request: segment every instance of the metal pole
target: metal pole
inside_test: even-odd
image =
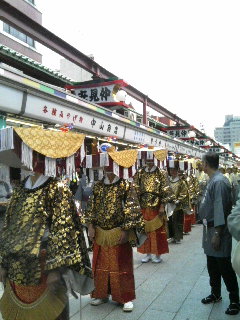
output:
[[[143,103],[143,123],[144,125],[148,125],[147,116],[147,97],[146,95]]]
[[[79,297],[80,301],[80,320],[82,320],[82,306],[81,295],[81,293]]]

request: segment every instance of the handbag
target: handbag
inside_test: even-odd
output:
[[[237,275],[240,277],[240,241],[239,241],[236,246],[233,253],[232,258],[232,266]]]

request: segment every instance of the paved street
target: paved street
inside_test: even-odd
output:
[[[141,255],[135,252],[134,258],[135,270],[136,290],[137,298],[135,302],[135,310],[131,313],[124,313],[119,305],[112,302],[96,307],[90,306],[90,296],[82,297],[82,320],[119,320],[123,319],[132,320],[174,320],[206,320],[239,319],[239,316],[228,316],[223,313],[229,304],[228,295],[224,286],[222,294],[224,301],[214,305],[202,305],[200,301],[202,297],[204,297],[209,294],[208,276],[206,268],[206,260],[201,248],[201,236],[202,226],[194,226],[191,235],[185,236],[182,244],[178,245],[170,244],[170,254],[163,256],[164,261],[160,264],[140,264]],[[70,297],[71,315],[71,320],[80,320],[79,307],[79,300]]]

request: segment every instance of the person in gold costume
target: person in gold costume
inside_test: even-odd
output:
[[[95,285],[95,289],[92,294],[92,305],[97,306],[108,301],[110,294],[113,300],[123,305],[123,311],[130,312],[133,310],[133,301],[135,298],[135,288],[133,270],[133,254],[131,244],[136,240],[135,229],[144,230],[144,222],[142,218],[138,201],[132,185],[129,181],[118,177],[110,170],[106,169],[104,178],[93,186],[93,193],[89,201],[82,221],[88,225],[89,235],[90,239],[94,242],[93,249],[93,261],[92,265]]]
[[[26,317],[32,312],[32,319],[62,319],[69,319],[68,305],[65,287],[60,273],[69,268],[81,274],[89,274],[90,263],[88,257],[78,216],[75,209],[70,190],[54,179],[39,174],[30,177],[14,190],[6,215],[5,225],[0,236],[1,280],[6,285],[5,294],[0,303],[0,307],[4,320],[15,319],[14,314],[22,314],[21,320],[30,319]],[[23,309],[25,304],[29,305],[34,304],[37,308],[30,308],[27,312]],[[46,314],[44,318],[44,308]]]
[[[194,174],[193,175],[193,170],[191,170],[190,174],[187,179],[187,181],[189,185],[190,201],[192,212],[193,212],[191,216],[191,223],[192,225],[196,224],[196,205],[197,205],[200,192],[200,188],[198,180]]]
[[[184,215],[183,230],[183,234],[185,235],[189,235],[190,231],[191,233],[192,217],[192,208],[191,199],[193,196],[194,191],[193,188],[192,182],[187,174],[188,173],[184,171],[180,171],[179,174],[180,178],[184,181],[187,187],[188,196],[188,200],[186,205],[184,207]]]
[[[204,193],[209,179],[208,175],[204,172],[203,167],[203,165],[201,161],[198,161],[197,166],[196,177],[198,181],[199,189],[199,194],[196,209],[196,215],[197,223],[201,223],[199,215],[200,204],[203,198]],[[225,169],[223,167],[224,171],[223,174],[225,173]]]
[[[69,320],[69,306],[67,293],[71,292],[76,297],[75,291],[79,292],[76,281],[90,279],[91,284],[90,293],[93,287],[90,263],[80,222],[74,203],[70,189],[56,178],[46,176],[41,173],[44,166],[44,156],[33,151],[33,172],[14,189],[7,209],[3,228],[0,237],[0,280],[4,285],[4,292],[0,302],[0,311],[4,320]],[[71,285],[72,278],[76,279],[75,283]]]
[[[146,159],[146,167],[140,169],[136,174],[134,178],[134,182],[144,219],[146,224],[145,229],[148,237],[142,246],[138,248],[138,252],[146,255],[142,260],[143,264],[151,261],[154,263],[159,263],[162,261],[161,254],[165,254],[169,252],[166,226],[167,221],[165,211],[165,207],[166,203],[171,202],[175,199],[174,193],[169,186],[167,179],[166,172],[154,165],[154,159]]]
[[[175,167],[169,169],[170,175],[170,185],[175,195],[176,199],[175,204],[176,204],[176,208],[174,209],[173,213],[169,218],[168,224],[169,228],[169,237],[173,239],[173,243],[174,242],[178,244],[183,237],[184,212],[189,206],[189,199],[188,188],[186,183],[183,179],[179,177],[179,164],[176,160],[174,164],[176,166]]]

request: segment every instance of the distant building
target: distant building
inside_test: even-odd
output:
[[[37,62],[42,63],[42,55],[37,51],[36,44],[35,40],[20,31],[17,27],[13,27],[13,26],[0,20],[0,44],[1,44]],[[4,0],[14,7],[25,14],[31,17],[32,19],[42,25],[42,13],[37,9],[36,4],[36,0]]]
[[[82,82],[92,80],[92,74],[68,60],[64,59],[60,59],[60,73],[61,73],[72,79],[76,82]],[[89,56],[92,60],[94,60],[93,55]]]
[[[216,140],[225,145],[230,145],[232,153],[233,151],[234,153],[234,144],[240,142],[240,117],[235,117],[232,115],[226,115],[225,118],[225,122],[223,126],[224,127],[219,127],[215,128],[214,132],[214,136]]]

